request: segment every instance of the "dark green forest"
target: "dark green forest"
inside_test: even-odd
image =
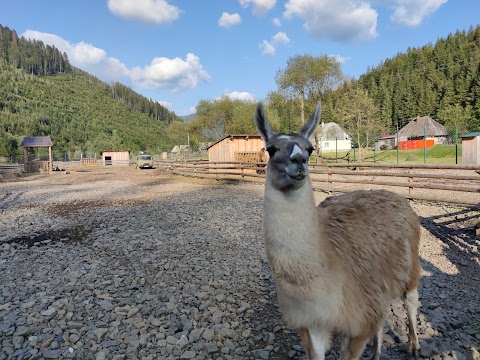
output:
[[[382,118],[389,120],[390,124],[394,129],[398,121],[403,127],[404,123],[417,115],[423,116],[428,115],[453,130],[456,124],[461,128],[460,132],[471,131],[480,131],[480,25],[467,31],[458,31],[444,39],[440,39],[434,44],[428,44],[419,48],[411,48],[405,53],[386,60],[360,77],[359,84],[368,91],[369,96],[379,108]]]
[[[66,54],[61,54],[55,47],[45,46],[41,41],[30,41],[18,36],[15,31],[0,26],[0,155],[9,156],[20,153],[19,145],[23,136],[36,136],[47,135],[51,137],[56,151],[70,153],[125,149],[134,151],[146,148],[161,150],[169,149],[172,145],[165,134],[165,129],[171,122],[180,120],[177,116],[158,103],[147,99],[127,87],[117,83],[109,85],[69,64]]]

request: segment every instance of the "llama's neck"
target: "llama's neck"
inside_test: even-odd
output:
[[[317,208],[315,202],[313,191],[310,181],[308,181],[299,189],[284,191],[280,191],[274,188],[267,179],[265,191],[265,199],[264,226],[267,250],[270,256],[278,256],[283,257],[288,255],[292,257],[305,260],[310,258],[323,267],[327,264],[327,256],[324,245],[320,236],[321,231]]]

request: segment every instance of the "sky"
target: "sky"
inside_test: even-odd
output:
[[[278,89],[275,79],[277,72],[286,68],[288,59],[296,55],[332,56],[341,62],[343,74],[356,79],[370,68],[378,66],[385,60],[407,51],[408,47],[420,47],[459,30],[466,30],[480,23],[480,0],[191,0],[3,0],[0,9],[0,24],[16,31],[19,36],[43,41],[47,45],[53,45],[67,54],[71,64],[109,83],[118,81],[150,99],[160,103],[180,116],[195,113],[195,106],[202,100],[214,100],[223,96],[250,101],[264,100],[269,92]]]

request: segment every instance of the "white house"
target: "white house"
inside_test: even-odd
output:
[[[318,150],[320,154],[323,152],[346,151],[350,150],[352,144],[349,135],[345,133],[343,129],[337,124],[333,122],[325,123],[322,122],[319,126],[317,130],[317,135],[316,137]]]

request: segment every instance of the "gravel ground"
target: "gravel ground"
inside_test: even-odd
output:
[[[263,185],[247,183],[231,183],[169,177],[150,170],[135,170],[131,168],[96,168],[85,170],[0,180],[0,342],[0,359],[305,359],[303,349],[295,332],[285,326],[277,310],[274,285],[265,255],[261,229]],[[480,359],[480,283],[479,238],[475,236],[474,226],[479,222],[479,213],[470,207],[412,201],[422,223],[421,259],[424,270],[420,288],[421,303],[418,326],[422,346],[421,357],[431,359]],[[400,301],[393,301],[386,323],[382,359],[406,359],[406,313]],[[334,345],[326,359],[338,359],[338,348]],[[319,202],[329,194],[317,192],[316,197]]]

